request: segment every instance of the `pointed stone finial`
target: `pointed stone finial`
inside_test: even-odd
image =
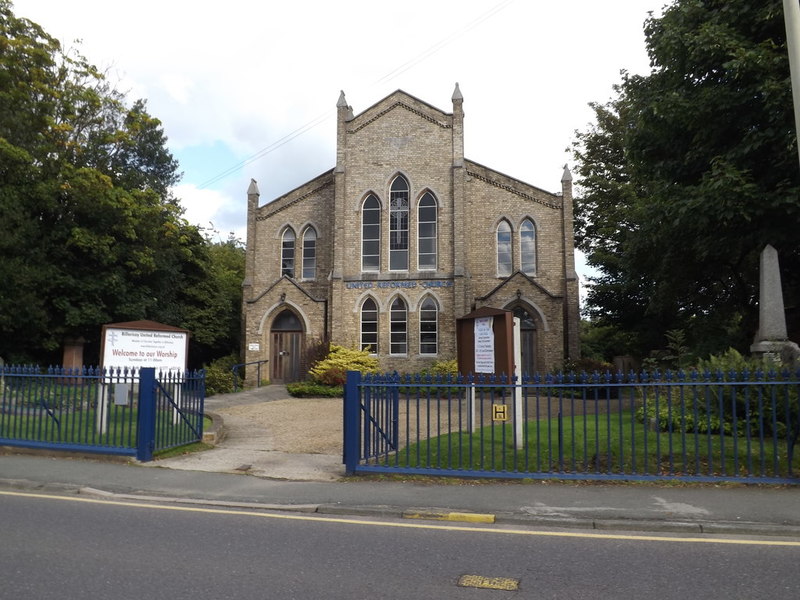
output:
[[[781,279],[779,268],[779,262],[777,250],[767,243],[761,254],[760,262],[759,309],[759,330],[755,342],[768,341],[783,341],[787,339],[787,331],[785,318]]]
[[[460,90],[459,85],[456,81],[455,88],[455,89],[452,96],[452,101],[463,101],[463,96]]]
[[[797,365],[800,354],[800,347],[795,343],[788,340],[778,256],[777,250],[768,243],[761,252],[760,261],[759,294],[759,328],[750,351],[757,355],[770,357],[777,362],[781,361],[786,365]]]
[[[346,108],[348,107],[344,92],[343,89],[340,93],[340,94],[339,98],[337,102],[337,108]]]
[[[251,181],[247,191],[248,196],[249,195],[260,195],[256,180],[251,178]]]
[[[572,182],[573,178],[567,164],[565,164],[563,173],[561,181],[564,182]]]

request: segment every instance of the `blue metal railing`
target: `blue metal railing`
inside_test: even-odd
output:
[[[0,371],[0,444],[13,446],[136,456],[141,460],[151,460],[153,452],[202,439],[204,387],[203,371],[178,373],[156,373],[153,368],[131,369],[112,369],[90,368],[68,369],[57,367],[43,369],[37,366],[1,366]]]
[[[538,377],[508,378],[502,375],[442,378],[392,375],[364,376],[349,372],[345,393],[345,462],[348,472],[392,472],[485,477],[642,480],[652,479],[800,483],[800,458],[795,451],[800,432],[800,373],[686,373],[572,374]]]

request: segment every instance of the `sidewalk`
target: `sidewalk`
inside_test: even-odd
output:
[[[451,518],[454,512],[494,516],[496,523],[555,527],[699,534],[728,534],[800,536],[800,490],[795,488],[723,487],[663,487],[648,485],[582,485],[551,483],[496,483],[428,484],[359,480],[334,482],[284,481],[235,474],[142,467],[138,465],[88,460],[4,454],[0,459],[0,489],[10,489],[113,497],[168,500],[181,502],[309,512],[327,515],[402,517],[411,514]]]
[[[772,535],[800,537],[800,487],[629,484],[485,482],[443,480],[439,483],[399,482],[345,477],[340,455],[307,455],[263,449],[274,443],[268,432],[253,431],[255,438],[248,438],[247,427],[259,428],[245,421],[227,432],[231,436],[216,449],[145,465],[86,459],[7,454],[0,456],[0,490],[9,489],[65,493],[125,499],[132,498],[306,512],[334,515],[490,520],[498,523],[549,527],[696,534]],[[237,406],[285,400],[278,385],[260,390],[208,399],[208,410],[225,414]]]

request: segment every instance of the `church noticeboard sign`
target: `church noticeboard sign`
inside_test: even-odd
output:
[[[495,357],[493,323],[493,317],[487,317],[474,319],[474,353],[475,351],[474,364],[476,373],[494,373],[495,369]]]
[[[149,321],[134,322],[103,325],[102,352],[102,364],[104,368],[130,368],[153,367],[160,372],[183,372],[186,368],[189,331]]]
[[[464,316],[457,319],[456,328],[458,369],[461,374],[485,374],[494,373],[500,375],[511,376],[514,372],[513,338],[514,332],[513,314],[510,310],[481,307]]]

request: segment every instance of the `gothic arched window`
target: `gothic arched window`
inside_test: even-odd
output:
[[[391,326],[390,337],[390,354],[407,354],[407,308],[406,304],[402,298],[398,297],[392,303],[390,309],[390,322]]]
[[[511,228],[508,222],[504,220],[498,224],[496,234],[497,271],[497,275],[501,277],[507,277],[511,275],[512,271],[512,233]]]
[[[378,351],[378,310],[375,301],[371,298],[366,298],[362,304],[361,309],[361,350],[367,350],[376,355]]]
[[[289,227],[287,227],[282,236],[281,255],[281,275],[286,275],[290,277],[294,277],[295,243],[295,232]]]
[[[421,304],[419,314],[419,350],[420,354],[438,354],[438,306],[434,299],[430,297],[426,297]]]
[[[520,229],[520,258],[521,262],[520,267],[521,271],[529,275],[534,275],[536,272],[536,233],[534,223],[529,219],[525,219],[522,223]]]
[[[380,268],[380,225],[381,207],[379,201],[374,195],[370,194],[364,201],[362,207],[362,271],[378,271]]]
[[[423,270],[435,270],[437,266],[437,203],[435,197],[429,191],[421,197],[418,207],[418,218],[417,222],[418,232],[418,269]]]
[[[408,183],[404,177],[398,175],[392,182],[390,195],[389,270],[399,271],[408,269],[409,229],[409,188]]]
[[[317,235],[315,229],[309,226],[303,233],[302,262],[302,278],[310,280],[316,278],[316,249]]]

